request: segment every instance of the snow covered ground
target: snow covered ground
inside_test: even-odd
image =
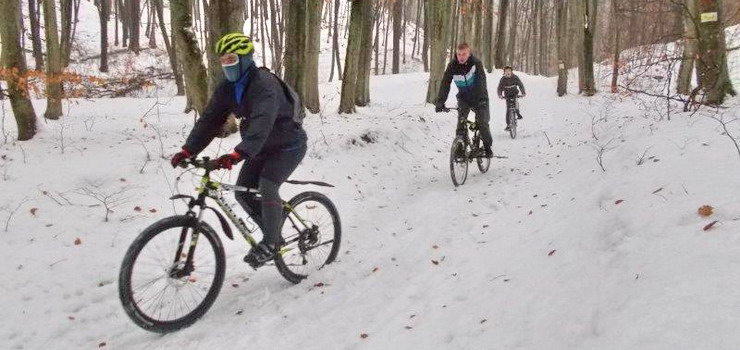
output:
[[[123,254],[136,235],[153,221],[184,209],[167,201],[175,187],[186,193],[194,186],[187,176],[178,185],[166,158],[177,150],[192,125],[192,117],[182,114],[183,98],[88,100],[65,101],[65,118],[41,123],[41,133],[31,142],[0,145],[0,253],[5,261],[0,268],[0,344],[6,349],[79,348],[150,349],[270,348],[343,349],[419,348],[490,349],[733,349],[740,341],[740,281],[738,247],[740,243],[740,157],[719,123],[703,114],[674,114],[669,121],[631,101],[603,93],[589,99],[573,95],[557,99],[554,79],[522,75],[529,96],[521,102],[524,116],[516,141],[503,132],[503,101],[492,102],[492,123],[497,157],[488,173],[480,175],[474,167],[466,184],[455,189],[449,180],[448,153],[454,130],[454,114],[434,114],[431,105],[423,105],[427,75],[417,73],[372,78],[372,104],[355,115],[337,115],[339,84],[321,85],[325,113],[306,120],[311,139],[309,154],[292,178],[328,181],[338,187],[324,191],[336,202],[343,220],[343,243],[338,262],[298,285],[288,284],[270,266],[254,272],[240,260],[247,249],[243,241],[227,241],[227,272],[224,287],[212,309],[192,327],[163,337],[140,330],[125,316],[117,296],[117,276]],[[82,192],[86,188],[100,194],[120,193],[123,203],[114,208],[107,223],[101,205]],[[211,156],[230,149],[239,141],[236,135],[206,150]],[[705,204],[716,208],[712,217],[700,218],[696,209]],[[306,188],[285,185],[282,192],[285,199]],[[738,115],[737,99],[725,113],[726,121]],[[597,149],[603,147],[603,172],[597,162]],[[738,123],[730,123],[731,135],[740,136]],[[236,173],[223,172],[224,181],[235,181]],[[4,125],[13,133],[13,126],[8,113]],[[489,75],[492,90],[499,73]]]

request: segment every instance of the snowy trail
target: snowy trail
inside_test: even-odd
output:
[[[343,243],[338,262],[298,286],[287,283],[270,266],[255,273],[240,261],[246,248],[242,242],[227,242],[227,272],[223,289],[212,309],[195,326],[163,337],[142,331],[126,318],[117,299],[116,279],[120,260],[128,244],[142,228],[170,212],[168,194],[163,177],[174,177],[168,169],[137,174],[142,147],[119,131],[137,125],[130,115],[140,116],[152,104],[137,102],[135,110],[119,111],[130,102],[118,100],[94,109],[112,116],[96,137],[77,124],[77,134],[121,150],[112,157],[132,170],[116,176],[118,170],[99,166],[93,171],[67,170],[64,178],[48,176],[43,188],[69,189],[81,178],[96,174],[123,177],[146,187],[135,203],[160,208],[160,212],[101,225],[99,209],[58,207],[43,196],[36,200],[39,211],[75,216],[75,221],[54,223],[71,251],[74,235],[83,236],[82,253],[42,255],[36,262],[20,259],[35,250],[57,252],[59,243],[45,234],[34,234],[31,242],[18,231],[42,232],[37,219],[25,217],[13,226],[13,237],[0,251],[15,264],[4,266],[1,274],[16,283],[2,289],[17,288],[26,296],[14,296],[0,305],[17,323],[4,319],[1,336],[15,349],[96,347],[101,341],[115,349],[304,348],[374,349],[379,348],[522,349],[731,348],[737,341],[740,280],[736,250],[740,204],[728,188],[740,188],[736,164],[719,160],[732,159],[732,151],[711,121],[704,118],[659,122],[642,117],[636,106],[599,95],[590,100],[574,96],[555,98],[552,79],[522,76],[529,96],[521,102],[524,118],[516,141],[503,132],[503,101],[492,101],[494,152],[507,158],[494,160],[488,173],[480,174],[473,163],[467,183],[455,190],[449,178],[448,153],[454,130],[454,115],[434,114],[431,106],[418,103],[425,93],[425,74],[407,74],[373,79],[373,104],[350,117],[327,115],[323,124],[314,118],[306,124],[312,136],[311,150],[294,178],[325,180],[338,186],[325,192],[337,203],[343,222]],[[168,133],[163,147],[175,149],[181,140],[182,118],[175,105],[163,107],[161,120],[147,119]],[[697,206],[714,204],[723,223],[709,235],[700,229],[707,222],[695,216]],[[605,155],[605,173],[596,165],[594,144],[613,138],[615,148]],[[87,159],[75,151],[38,166]],[[108,163],[106,149],[91,149],[95,165]],[[37,185],[12,168],[20,187],[33,188]],[[655,158],[638,167],[635,161],[647,147]],[[46,145],[53,149],[55,126],[47,126]],[[285,187],[282,195],[287,198],[306,188]],[[338,85],[324,85],[322,96],[332,96]],[[609,117],[602,123],[592,127],[592,115]],[[337,100],[327,99],[325,109],[334,111]],[[20,149],[7,149],[13,158],[20,159]],[[153,140],[147,142],[153,154],[160,145]],[[224,150],[236,141],[234,137],[224,140]],[[360,135],[370,135],[371,143],[361,141]],[[66,258],[52,269],[45,266]],[[592,128],[602,140],[593,141]],[[490,75],[491,88],[499,77]]]

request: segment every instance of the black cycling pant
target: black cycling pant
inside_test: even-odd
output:
[[[458,99],[458,121],[457,134],[465,134],[464,124],[460,122],[467,118],[471,110],[475,113],[478,126],[484,147],[491,147],[493,141],[489,126],[490,118],[488,103],[484,103],[474,107],[469,106],[464,102]]]
[[[304,145],[297,149],[261,154],[251,159],[243,165],[237,181],[237,185],[253,188],[258,188],[262,198],[258,199],[255,195],[244,192],[236,192],[236,199],[247,212],[261,228],[264,236],[263,241],[273,246],[277,246],[280,238],[280,226],[283,214],[282,200],[279,195],[279,187],[284,183],[297,167],[305,155],[307,147]]]

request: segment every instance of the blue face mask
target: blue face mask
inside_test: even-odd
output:
[[[253,63],[252,55],[250,54],[248,55],[240,55],[238,64],[230,66],[222,66],[223,71],[226,79],[230,82],[237,82]]]

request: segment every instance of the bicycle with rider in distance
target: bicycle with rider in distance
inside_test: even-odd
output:
[[[458,118],[458,130],[465,130],[465,132],[456,136],[452,143],[450,158],[450,172],[453,184],[457,187],[465,183],[468,173],[468,164],[475,161],[481,173],[486,173],[490,166],[491,158],[486,157],[478,125],[475,121],[471,121],[467,118],[462,119]],[[457,110],[457,108],[445,108],[444,111]],[[472,132],[472,139],[470,133],[470,132]]]

